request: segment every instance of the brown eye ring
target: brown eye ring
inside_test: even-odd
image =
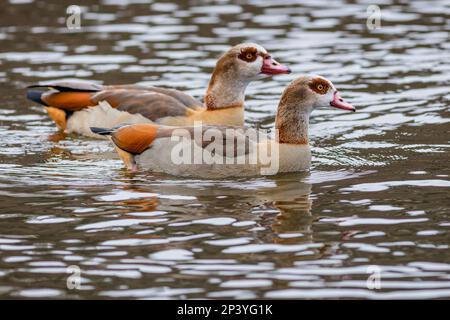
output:
[[[246,48],[241,49],[240,53],[238,56],[238,58],[246,62],[252,62],[256,60],[258,52],[256,48],[250,47]]]
[[[310,89],[316,93],[322,95],[326,94],[329,90],[330,89],[330,85],[328,82],[321,78],[313,78],[308,84]]]

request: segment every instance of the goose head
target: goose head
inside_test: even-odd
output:
[[[306,76],[301,76],[290,83],[286,88],[283,93],[279,103],[275,126],[279,133],[278,140],[283,143],[308,144],[308,131],[309,119],[311,112],[318,108],[327,108],[331,107],[355,112],[356,108],[344,100],[331,81],[321,76],[315,75],[310,75]]]
[[[291,72],[289,68],[279,63],[269,54],[265,48],[255,43],[242,43],[230,48],[218,61],[216,65],[216,70],[225,73],[230,73],[235,79],[251,81],[278,74],[287,74]]]
[[[330,80],[318,75],[309,75],[307,76],[302,76],[292,81],[287,87],[283,93],[281,100],[283,103],[301,111],[311,113],[314,109],[331,107],[355,112],[356,108],[344,100],[341,96],[339,92]]]
[[[217,62],[210,80],[205,97],[205,102],[208,109],[217,109],[232,106],[243,106],[245,95],[245,91],[248,84],[253,81],[277,74],[287,74],[291,72],[289,68],[279,63],[268,53],[266,49],[259,45],[254,43],[242,43],[231,48],[222,55]]]

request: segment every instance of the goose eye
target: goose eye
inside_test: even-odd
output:
[[[252,59],[253,55],[250,53],[249,52],[246,56],[247,59]]]
[[[318,90],[323,91],[324,87],[322,84],[318,84],[317,87]]]

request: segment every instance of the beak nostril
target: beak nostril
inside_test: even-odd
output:
[[[339,101],[343,102],[343,99],[341,98],[340,97]]]

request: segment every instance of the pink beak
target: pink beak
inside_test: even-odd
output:
[[[355,112],[356,111],[355,107],[345,101],[340,95],[338,91],[337,90],[334,94],[333,99],[330,103],[331,106],[337,108],[341,109]]]
[[[263,58],[263,64],[261,69],[261,73],[270,75],[281,74],[287,74],[291,73],[291,71],[288,67],[283,65],[279,63],[275,60],[269,55],[267,55],[267,56]]]

